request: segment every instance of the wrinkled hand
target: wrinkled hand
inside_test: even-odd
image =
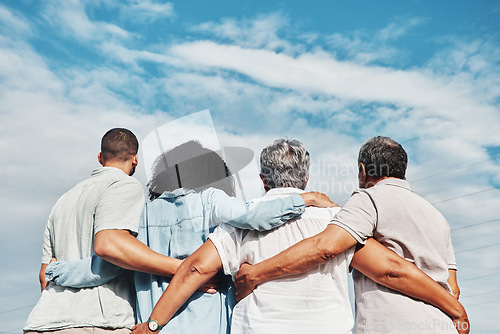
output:
[[[198,288],[198,291],[204,292],[206,293],[213,294],[217,292],[220,286],[220,278],[216,276],[215,276]]]
[[[462,305],[460,313],[458,315],[454,316],[451,317],[456,329],[459,334],[468,334],[470,331],[470,325],[468,317],[465,308],[464,309]]]
[[[460,292],[460,290],[458,286],[453,286],[455,287],[451,287],[453,295],[457,300],[459,300]]]
[[[453,319],[454,324],[456,329],[459,334],[469,334],[470,330],[470,324],[467,315],[464,315],[466,316],[458,319]]]
[[[236,290],[236,298],[238,302],[250,294],[255,289],[257,285],[253,283],[251,278],[250,271],[252,267],[249,263],[242,263],[238,272],[235,276],[235,282],[234,282]]]
[[[332,201],[330,199],[328,196],[322,193],[312,191],[314,192],[310,192],[302,193],[301,195],[305,202],[306,206],[325,207],[339,207],[339,205]]]
[[[149,330],[148,323],[146,322],[135,325],[132,329],[132,333],[137,334],[145,334],[158,333],[158,331],[154,332],[152,332]]]

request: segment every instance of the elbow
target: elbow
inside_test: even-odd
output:
[[[205,277],[209,276],[211,277],[215,275],[218,271],[219,270],[210,270],[200,263],[198,263],[192,262],[194,263],[189,263],[188,266],[187,275],[192,276],[201,276]]]
[[[177,272],[182,272],[182,276],[183,276],[185,280],[192,280],[196,281],[200,279],[207,279],[215,275],[219,270],[215,268],[209,268],[203,263],[199,261],[192,261],[188,258],[182,263]],[[185,267],[182,270],[181,267]]]
[[[94,247],[94,253],[101,258],[105,260],[110,259],[112,253],[111,248],[113,248],[109,245],[103,245],[99,244],[98,246],[97,243]]]
[[[179,277],[183,283],[191,285],[196,285],[202,281],[203,277],[202,269],[198,266],[194,264],[185,264],[183,263],[179,268],[176,273],[174,277]]]
[[[113,244],[112,240],[104,235],[104,236],[95,239],[94,248],[94,253],[98,256],[104,259],[107,259],[112,253]]]
[[[402,261],[398,260],[392,260],[386,268],[386,269],[379,274],[375,279],[377,283],[388,286],[392,286],[391,282],[398,280],[405,279],[406,275]]]
[[[98,256],[110,262],[114,259],[122,255],[124,247],[129,244],[128,238],[132,237],[127,230],[103,230],[96,233],[94,241],[94,253]]]
[[[316,237],[315,238],[315,248],[317,252],[316,257],[319,263],[323,263],[328,261],[334,258],[338,255],[334,248],[331,246],[335,246],[325,238],[323,238],[318,236]]]
[[[192,277],[201,276],[202,274],[200,269],[197,265],[193,264],[189,264],[185,273],[186,276],[188,277]]]
[[[106,254],[107,256],[107,252],[105,248],[106,247],[99,246],[94,246],[94,253],[98,256],[102,258],[105,258]]]

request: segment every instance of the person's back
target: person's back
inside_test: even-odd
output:
[[[347,280],[350,259],[352,258],[353,250],[342,253],[333,260],[303,274],[289,278],[280,279],[259,285],[250,296],[240,301],[233,310],[231,333],[348,333],[354,324],[348,295]],[[310,237],[324,230],[339,208],[312,208],[306,209],[304,214],[271,231],[264,232],[241,230],[225,224],[221,225],[210,237],[219,252],[225,273],[234,276],[243,262],[254,264],[269,258],[303,239]],[[260,200],[264,201],[301,192],[302,190],[294,188],[276,188],[271,190]]]
[[[233,312],[231,333],[349,333],[353,324],[347,286],[347,275],[353,250],[340,255],[333,260],[303,274],[262,284],[249,296],[238,303]],[[242,263],[254,264],[266,260],[300,241],[323,231],[340,208],[307,208],[302,216],[293,219],[281,226],[268,232],[244,231],[224,224],[218,227],[209,237],[217,249],[225,273],[234,276],[238,271]],[[281,139],[274,142],[264,149],[261,154],[261,177],[267,192],[265,196],[255,201],[266,201],[292,194],[302,193],[308,181],[309,155],[301,143],[294,140]]]
[[[113,167],[102,167],[94,170],[90,178],[79,183],[60,198],[53,208],[48,221],[44,238],[42,264],[48,264],[52,257],[64,261],[76,260],[91,256],[94,252],[94,237],[97,232],[108,229],[124,229],[136,234],[144,202],[144,193],[141,184],[135,179],[129,176],[121,169]],[[131,328],[134,324],[134,315],[130,300],[132,296],[128,279],[123,275],[103,285],[92,288],[79,289],[63,287],[51,284],[42,292],[42,296],[30,315],[25,326],[24,331],[52,331],[70,328],[92,327],[105,328]]]
[[[345,229],[360,243],[364,243],[366,239],[372,237],[400,256],[411,262],[441,285],[451,292],[447,282],[449,277],[449,270],[457,270],[451,241],[449,225],[444,217],[427,201],[412,192],[408,183],[404,178],[406,167],[406,154],[401,146],[390,138],[376,137],[367,141],[360,150],[360,190],[356,191],[332,222]],[[378,284],[358,271],[353,271],[356,296],[356,312],[355,333],[456,333],[453,323],[449,317],[440,310],[423,302],[411,298]],[[386,175],[378,175],[387,170]]]
[[[152,202],[146,204],[139,231],[138,239],[154,250],[162,254],[179,259],[185,259],[204,243],[218,222],[212,219],[212,205],[217,204],[210,201],[212,193],[223,193],[219,190],[212,188],[199,192],[183,189],[178,189],[172,192],[166,192]],[[219,334],[226,333],[229,323],[230,311],[235,302],[228,294],[230,282],[222,281],[216,293],[210,294],[199,291],[195,292],[185,305],[165,328],[164,331],[177,333],[187,329],[191,332],[198,332]],[[135,282],[137,297],[137,321],[146,322],[156,302],[167,288],[171,278],[137,272],[135,272]]]
[[[159,155],[152,169],[152,177],[148,185],[151,201],[146,204],[140,226],[138,239],[155,251],[173,258],[184,260],[207,241],[209,233],[222,222],[243,228],[266,230],[282,224],[289,217],[293,217],[304,212],[300,195],[296,195],[261,205],[246,204],[234,197],[235,193],[231,172],[221,157],[215,152],[201,146],[198,142],[189,141]],[[229,276],[224,276],[221,281],[216,293],[208,294],[197,290],[182,307],[165,327],[162,332],[189,333],[225,334],[229,332],[229,325],[232,309],[235,303],[234,287]],[[137,318],[139,322],[147,321],[155,304],[169,285],[171,278],[136,272],[135,281],[137,296]],[[174,165],[173,161],[180,161],[179,156],[185,157],[189,155],[194,156],[178,163],[176,168],[165,168],[169,164]],[[299,204],[296,209],[294,203]],[[186,188],[173,188],[179,186]]]
[[[387,179],[378,183],[374,187],[359,191],[367,194],[366,199],[371,201],[376,212],[376,230],[372,236],[392,251],[410,261],[436,281],[449,290],[447,282],[448,278],[448,269],[456,267],[455,260],[450,242],[450,234],[449,227],[444,217],[429,203],[411,191],[406,181],[398,179]],[[452,321],[440,310],[379,285],[359,272],[353,271],[353,277],[355,284],[357,317],[355,330],[361,333],[398,331],[420,333],[423,329],[439,332],[454,331]],[[353,195],[355,201],[358,195]]]

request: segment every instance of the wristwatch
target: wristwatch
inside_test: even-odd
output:
[[[151,320],[150,316],[148,319],[148,327],[150,331],[155,332],[160,330],[164,328],[166,324],[164,325],[159,325],[157,321],[155,320]]]

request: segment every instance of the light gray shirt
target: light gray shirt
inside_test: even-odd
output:
[[[449,225],[443,216],[428,202],[411,191],[407,181],[399,179],[389,178],[379,182],[373,187],[356,191],[332,222],[348,231],[359,243],[364,244],[367,238],[372,237],[400,256],[411,262],[451,292],[447,282],[449,269],[456,269],[455,259],[451,242]],[[380,285],[355,270],[353,276],[355,284],[356,306],[355,333],[456,333],[450,319],[440,310],[430,305],[403,295]]]
[[[103,167],[94,170],[90,178],[79,183],[60,198],[53,208],[46,227],[43,243],[42,263],[48,263],[53,256],[60,261],[70,261],[93,256],[94,237],[97,232],[110,229],[119,229],[128,230],[136,236],[144,204],[144,193],[142,185],[135,179],[125,174],[122,170],[111,167]],[[27,321],[24,330],[46,331],[78,327],[131,328],[135,323],[133,311],[133,292],[131,293],[128,277],[122,275],[98,287],[80,289],[57,286],[51,283],[43,292]]]

